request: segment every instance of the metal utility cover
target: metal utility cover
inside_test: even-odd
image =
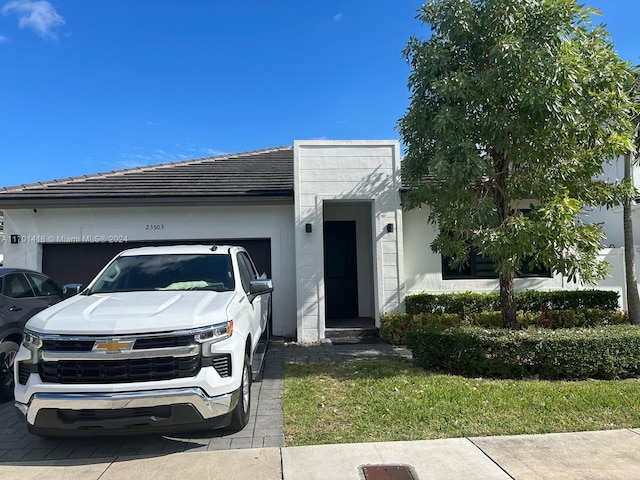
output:
[[[418,480],[416,476],[415,477],[408,466],[400,465],[367,465],[361,467],[365,480]]]

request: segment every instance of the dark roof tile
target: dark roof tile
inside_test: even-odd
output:
[[[223,197],[229,199],[264,197],[293,197],[293,149],[289,147],[277,147],[269,149],[170,163],[55,180],[0,189],[0,207],[29,205],[36,201],[40,203],[53,204],[80,200],[95,203],[108,202],[115,199],[123,202],[159,199],[174,199],[215,200]]]

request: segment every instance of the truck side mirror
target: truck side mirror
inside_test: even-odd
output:
[[[273,290],[273,282],[269,279],[256,279],[251,281],[250,288],[250,294],[257,295],[272,292]]]
[[[83,287],[83,285],[78,283],[74,284],[67,284],[63,286],[63,298],[65,299],[69,298],[78,294],[82,291]]]

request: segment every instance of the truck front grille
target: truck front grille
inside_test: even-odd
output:
[[[136,340],[132,350],[139,350],[160,348],[179,347],[186,346],[193,342],[193,336],[187,335],[172,336],[170,335],[139,336]],[[54,352],[91,352],[97,338],[88,340],[58,338],[56,339],[45,339],[42,346],[43,350]]]
[[[176,358],[167,357],[159,358],[149,358],[118,360],[65,360],[54,362],[40,362],[39,367],[39,374],[44,382],[67,384],[106,384],[168,380],[196,376],[200,369],[200,355],[188,357]]]

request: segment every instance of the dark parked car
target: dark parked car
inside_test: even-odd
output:
[[[35,314],[63,299],[62,289],[47,276],[39,272],[24,269],[0,267],[0,402],[9,401],[13,396],[14,381],[13,376],[13,365],[15,356],[21,342],[25,323]]]

